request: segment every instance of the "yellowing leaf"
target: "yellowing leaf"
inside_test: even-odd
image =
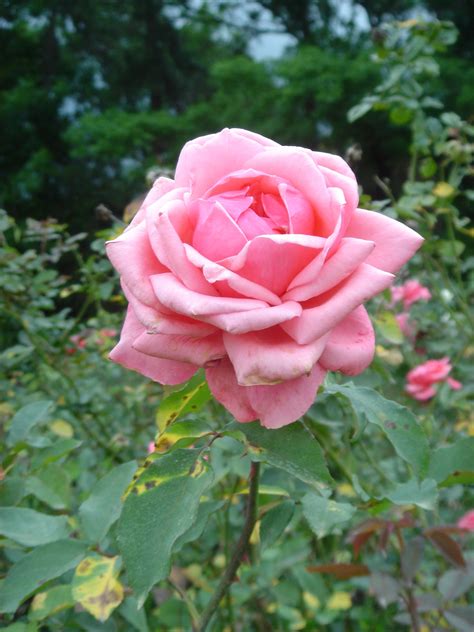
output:
[[[72,425],[66,421],[61,419],[57,419],[52,422],[49,426],[50,430],[55,434],[60,437],[65,438],[73,438],[74,432]]]
[[[123,588],[117,578],[120,566],[118,557],[109,558],[92,553],[77,566],[72,584],[72,596],[79,603],[93,616],[101,622],[107,620],[113,610],[122,602],[124,594]]]
[[[318,597],[307,591],[303,591],[303,599],[305,604],[308,609],[308,610],[313,611],[317,610],[320,606],[320,602]]]
[[[350,594],[347,592],[339,591],[332,594],[327,603],[327,608],[330,610],[346,610],[352,607],[352,602]]]
[[[343,483],[337,486],[337,491],[342,495],[348,497],[354,497],[357,495],[352,486],[348,483]]]
[[[452,196],[455,191],[454,187],[452,187],[449,183],[445,182],[440,182],[433,188],[433,193],[436,197],[441,198],[448,198]]]
[[[47,591],[36,594],[32,602],[29,612],[29,618],[36,621],[42,620],[58,612],[73,606],[74,602],[71,591],[71,585],[59,585]]]
[[[380,345],[376,345],[376,353],[378,357],[385,361],[392,366],[396,366],[400,365],[403,361],[403,356],[401,352],[397,349],[387,349]]]

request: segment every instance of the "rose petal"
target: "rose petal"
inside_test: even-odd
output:
[[[457,380],[453,379],[455,378],[448,377],[446,381],[447,381],[448,385],[454,390],[459,390],[463,387],[462,383]]]
[[[156,296],[161,303],[166,307],[179,314],[196,318],[217,314],[230,314],[236,312],[243,312],[269,306],[265,302],[253,299],[233,298],[203,295],[187,288],[171,273],[158,274],[150,278]]]
[[[362,372],[369,366],[373,359],[375,348],[375,337],[371,321],[364,307],[359,306],[331,331],[329,339],[319,360],[320,365],[328,370],[341,372],[348,375],[356,375]]]
[[[243,386],[276,384],[286,380],[291,380],[302,375],[309,374],[320,356],[324,349],[327,336],[307,345],[298,345],[278,327],[266,330],[239,335],[225,333],[223,337],[225,348],[234,367],[238,383]]]
[[[299,344],[305,344],[319,338],[332,329],[357,307],[389,286],[393,281],[393,275],[364,263],[359,266],[356,271],[338,286],[329,292],[307,302],[300,317],[281,325],[284,330]]]
[[[185,363],[175,361],[156,358],[139,352],[132,347],[133,342],[144,332],[144,328],[135,315],[133,309],[129,305],[121,334],[120,341],[109,354],[110,359],[127,368],[136,371],[145,376],[162,384],[173,385],[187,381],[196,372],[198,367]]]
[[[341,240],[339,248],[335,252],[324,264],[315,278],[303,284],[298,284],[298,278],[308,277],[304,270],[293,280],[289,287],[289,291],[282,297],[287,300],[291,300],[304,301],[321,294],[329,290],[340,283],[356,269],[359,265],[365,261],[375,246],[374,242],[350,238],[345,238]]]
[[[302,313],[302,309],[299,303],[289,301],[276,306],[272,306],[264,308],[225,314],[218,314],[202,317],[205,321],[210,323],[223,330],[233,334],[243,334],[252,331],[257,331],[269,328],[285,322],[290,321],[298,316]]]
[[[346,236],[369,240],[375,242],[376,246],[367,259],[367,263],[387,272],[395,273],[409,260],[422,244],[423,238],[417,233],[405,225],[380,213],[361,209],[356,209],[347,228]]]
[[[284,293],[295,276],[313,259],[324,246],[326,239],[307,235],[262,235],[247,243],[238,255],[220,261],[219,263],[242,276],[266,288],[278,296]]]
[[[212,296],[217,294],[214,288],[203,278],[201,273],[189,261],[184,250],[183,239],[189,241],[192,237],[192,227],[187,209],[182,200],[174,201],[165,204],[158,212],[148,208],[147,217],[147,228],[156,257],[189,288],[203,294]]]
[[[222,339],[222,335],[220,332],[201,338],[183,335],[166,335],[144,332],[133,342],[133,348],[142,353],[156,357],[190,363],[196,366],[205,366],[212,362],[225,356],[226,354]]]
[[[129,225],[124,230],[128,230],[145,219],[147,210],[148,207],[169,194],[176,189],[174,180],[164,177],[158,177],[154,182],[152,187],[146,196],[138,211],[132,219]]]
[[[177,185],[191,188],[193,199],[195,199],[203,195],[213,184],[226,175],[241,168],[250,159],[263,150],[264,146],[260,137],[255,134],[243,134],[241,130],[235,129],[225,129],[218,133],[187,142],[180,154],[176,168],[175,181]],[[271,141],[264,139],[266,145],[270,145]]]
[[[251,407],[256,413],[262,424],[268,428],[276,429],[291,423],[295,421],[305,414],[314,401],[319,387],[323,381],[327,372],[316,363],[310,374],[272,386],[257,386],[241,387],[248,389],[248,399]]]
[[[192,243],[193,247],[204,256],[213,261],[214,261],[237,254],[244,246],[247,242],[246,235],[219,202],[210,202],[206,200],[200,200],[195,202],[197,221],[193,236]]]
[[[239,422],[250,422],[256,420],[258,416],[251,406],[248,399],[248,388],[240,386],[237,382],[236,376],[233,368],[228,358],[224,358],[214,367],[206,368],[206,379],[210,390],[213,395],[235,418]]]
[[[150,275],[168,271],[157,259],[150,244],[145,222],[141,222],[130,228],[114,240],[107,242],[106,247],[107,254],[111,262],[135,296],[143,303],[152,306],[156,301],[149,279]]]
[[[337,220],[332,212],[327,184],[321,171],[305,151],[295,147],[278,147],[269,148],[250,159],[245,166],[260,171],[280,177],[289,182],[308,200],[315,212],[315,231],[317,235],[328,236],[333,230]]]
[[[246,297],[257,299],[273,305],[281,304],[281,299],[275,294],[269,290],[254,282],[233,272],[220,264],[209,260],[191,246],[185,243],[185,250],[188,257],[194,266],[201,268],[205,279],[210,283],[215,284],[218,290],[221,295],[229,296],[233,295],[232,291]]]

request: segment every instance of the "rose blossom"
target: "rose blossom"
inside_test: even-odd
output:
[[[409,316],[409,312],[403,312],[396,315],[395,318],[402,333],[410,340],[414,340],[416,332],[414,326],[410,323]]]
[[[357,208],[358,190],[354,173],[340,157],[297,147],[284,147],[255,133],[237,129],[226,130],[188,142],[180,154],[174,180],[159,177],[124,234],[107,244],[108,255],[121,276],[122,286],[130,304],[118,344],[109,355],[114,361],[166,385],[187,381],[199,367],[205,367],[207,381],[214,396],[242,423],[259,419],[263,425],[274,429],[294,421],[308,410],[328,369],[351,375],[359,374],[371,363],[374,352],[374,332],[363,303],[392,284],[394,274],[420,246],[423,238],[406,226],[381,214]]]
[[[421,300],[427,301],[432,297],[429,289],[423,286],[416,280],[410,280],[401,285],[392,287],[391,290],[392,302],[395,303],[401,301],[403,302],[404,309],[407,310],[414,303]]]
[[[420,401],[424,401],[430,399],[435,396],[436,392],[434,385],[443,382],[447,382],[453,390],[459,390],[463,385],[449,376],[452,366],[448,357],[445,357],[438,360],[429,360],[409,371],[407,375],[407,383],[406,390],[411,396]]]
[[[470,531],[474,531],[474,510],[470,510],[470,511],[465,514],[465,515],[461,517],[457,523],[457,526],[462,529]]]

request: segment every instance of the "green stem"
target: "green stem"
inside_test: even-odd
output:
[[[240,537],[235,547],[231,558],[217,587],[208,604],[202,614],[197,628],[197,632],[205,632],[221,601],[228,591],[234,579],[243,557],[248,547],[251,535],[255,525],[257,512],[259,476],[260,464],[257,462],[252,462],[249,477],[249,491],[246,510],[246,517]]]

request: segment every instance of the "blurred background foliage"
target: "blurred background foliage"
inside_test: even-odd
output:
[[[0,31],[2,42],[2,66],[0,72],[0,174],[0,203],[17,218],[50,216],[69,223],[73,230],[97,229],[94,210],[101,202],[118,214],[127,203],[146,188],[144,174],[147,168],[173,165],[180,147],[187,139],[228,126],[248,127],[282,142],[343,153],[355,146],[357,151],[347,154],[366,192],[377,194],[373,173],[390,180],[398,192],[407,166],[409,134],[376,110],[353,126],[346,120],[346,112],[378,84],[382,72],[370,59],[386,35],[381,25],[388,19],[406,20],[418,16],[452,20],[459,34],[454,45],[444,52],[438,48],[440,69],[428,78],[431,94],[468,121],[473,116],[474,90],[473,44],[474,6],[471,2],[431,0],[345,0],[300,0],[202,1],[145,0],[141,2],[37,0],[19,2],[0,0]],[[363,168],[358,166],[362,150]]]

